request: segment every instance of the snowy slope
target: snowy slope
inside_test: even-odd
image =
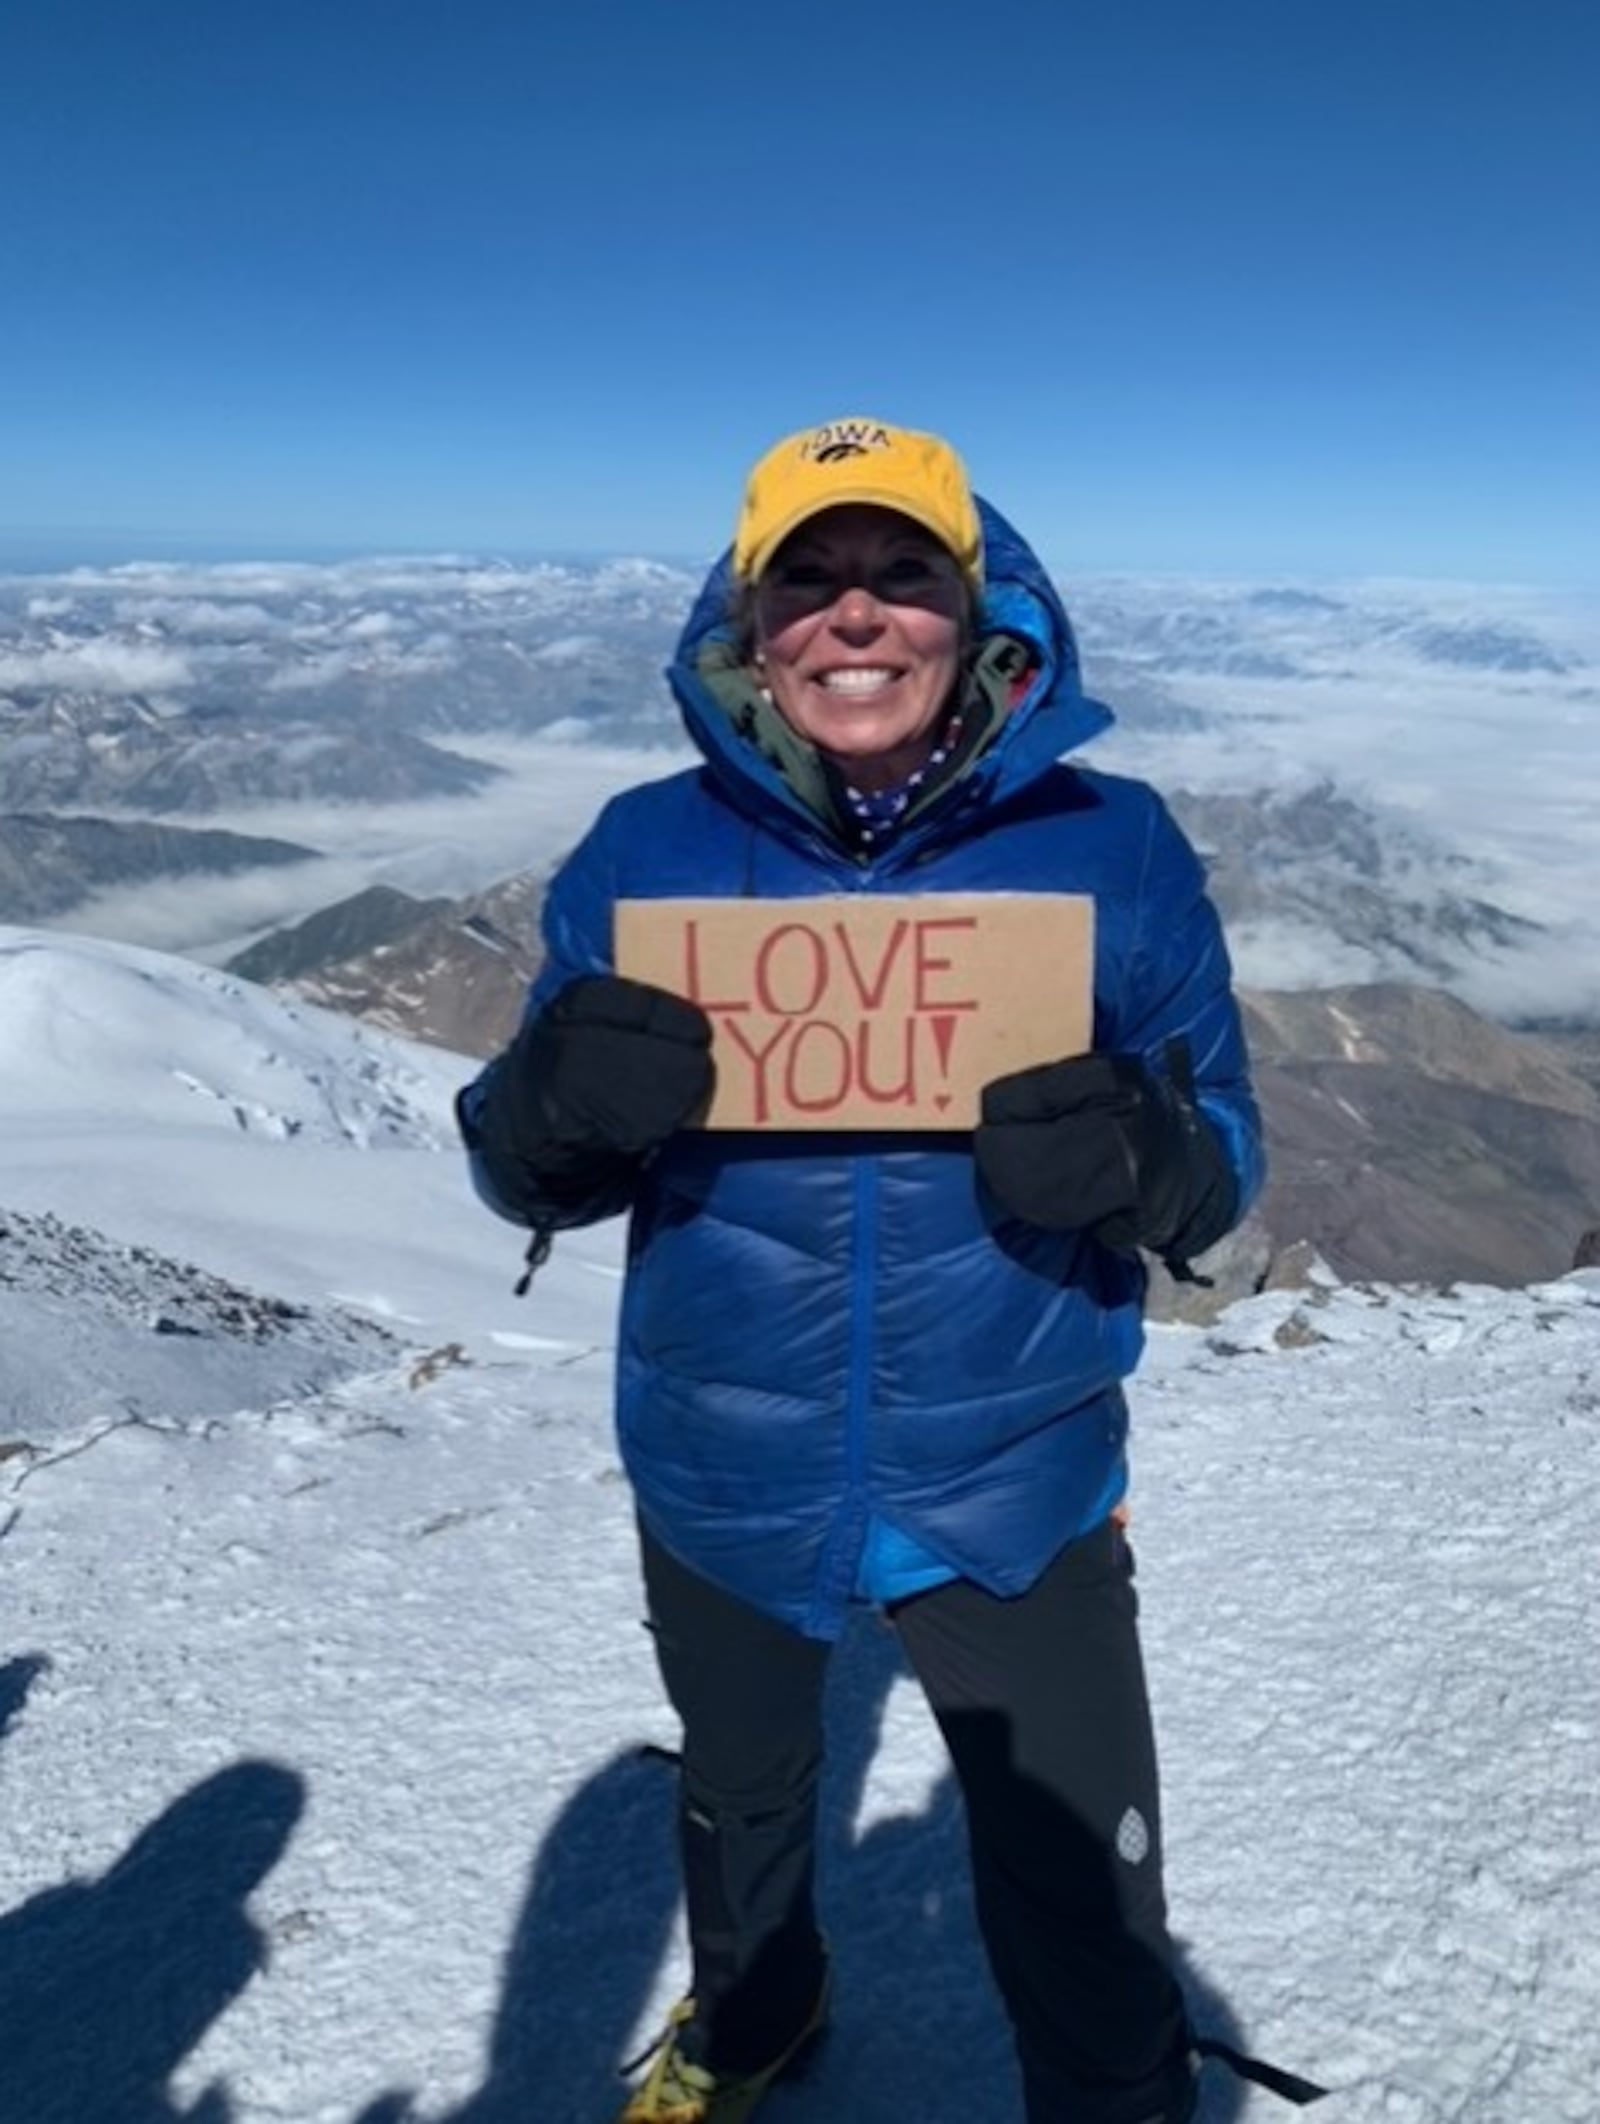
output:
[[[487,1350],[527,1326],[509,1292],[521,1259],[517,1234],[487,1217],[463,1185],[450,1101],[478,1064],[406,1042],[185,961],[95,939],[0,927],[0,1210],[56,1215],[302,1304],[351,1306],[423,1343],[461,1338]],[[608,1232],[586,1242],[604,1273],[576,1279],[609,1295],[618,1240]]]
[[[449,1058],[376,1040],[359,1026],[287,1001],[260,987],[161,955],[84,937],[0,927],[0,1071],[15,1083],[17,1104],[25,1113],[105,1116],[121,1126],[192,1128],[197,1122],[277,1139],[437,1147],[448,1137],[447,1092],[463,1073]]]
[[[509,1298],[517,1241],[471,1202],[445,1133],[452,1064],[304,1012],[252,1019],[216,981],[142,954],[9,936],[0,966],[0,1208],[110,1236],[134,1326],[142,1306],[133,1246],[342,1320],[382,1320],[400,1336],[330,1386],[282,1376],[239,1407],[94,1415],[0,1461],[0,2117],[42,2124],[580,2124],[616,2107],[615,2059],[654,2028],[683,1973],[670,1855],[671,1774],[637,1745],[673,1741],[638,1615],[627,1496],[606,1437],[618,1235],[566,1239],[522,1306]],[[1203,2020],[1336,2087],[1314,2116],[1345,2124],[1590,2124],[1600,2110],[1596,1512],[1600,1473],[1600,1274],[1520,1293],[1316,1289],[1249,1300],[1211,1330],[1159,1329],[1135,1397],[1135,1542],[1166,1773],[1173,1913]],[[842,1978],[836,2029],[809,2083],[773,2099],[772,2122],[1013,2124],[1015,2095],[972,1928],[956,1817],[935,1734],[883,1631],[865,1621],[838,1660],[825,1896]],[[58,1372],[62,1249],[8,1284],[0,1331]],[[1219,2080],[1206,2119],[1268,2124],[1293,2112]],[[129,1330],[125,1385],[148,1398],[156,1335]]]
[[[254,1292],[141,1246],[121,1244],[57,1218],[0,1210],[0,1439],[40,1450],[86,1435],[85,1426],[132,1416],[153,1421],[220,1413],[315,1389],[376,1366],[397,1347],[385,1328],[342,1307],[308,1307]]]

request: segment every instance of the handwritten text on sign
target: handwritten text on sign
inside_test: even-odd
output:
[[[1088,1049],[1092,1023],[1093,902],[1077,895],[968,894],[620,902],[616,909],[615,957],[618,971],[689,997],[706,1010],[714,1025],[718,1091],[706,1125],[717,1129],[968,1129],[976,1123],[982,1085],[999,1074]]]

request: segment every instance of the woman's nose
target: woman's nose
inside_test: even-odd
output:
[[[871,590],[865,584],[855,584],[843,591],[836,601],[831,616],[832,625],[839,631],[851,634],[873,634],[881,629],[883,622],[881,606]]]

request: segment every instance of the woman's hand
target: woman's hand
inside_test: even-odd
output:
[[[714,1088],[711,1023],[699,1006],[661,989],[616,975],[583,977],[571,983],[518,1034],[497,1073],[493,1098],[509,1145],[536,1164],[543,1153],[586,1153],[641,1160],[706,1109]]]
[[[973,1146],[980,1172],[1002,1207],[1020,1219],[1049,1230],[1087,1230],[1104,1245],[1130,1252],[1141,1246],[1169,1257],[1187,1258],[1219,1238],[1230,1222],[1236,1187],[1216,1135],[1194,1105],[1134,1056],[1091,1054],[1016,1072],[987,1084]]]

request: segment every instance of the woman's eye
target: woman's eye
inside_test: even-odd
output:
[[[778,583],[781,588],[807,590],[828,587],[831,581],[829,571],[819,563],[797,561],[785,565],[778,573]]]
[[[889,562],[882,573],[885,583],[901,585],[925,583],[934,572],[932,563],[922,556],[906,555]]]

